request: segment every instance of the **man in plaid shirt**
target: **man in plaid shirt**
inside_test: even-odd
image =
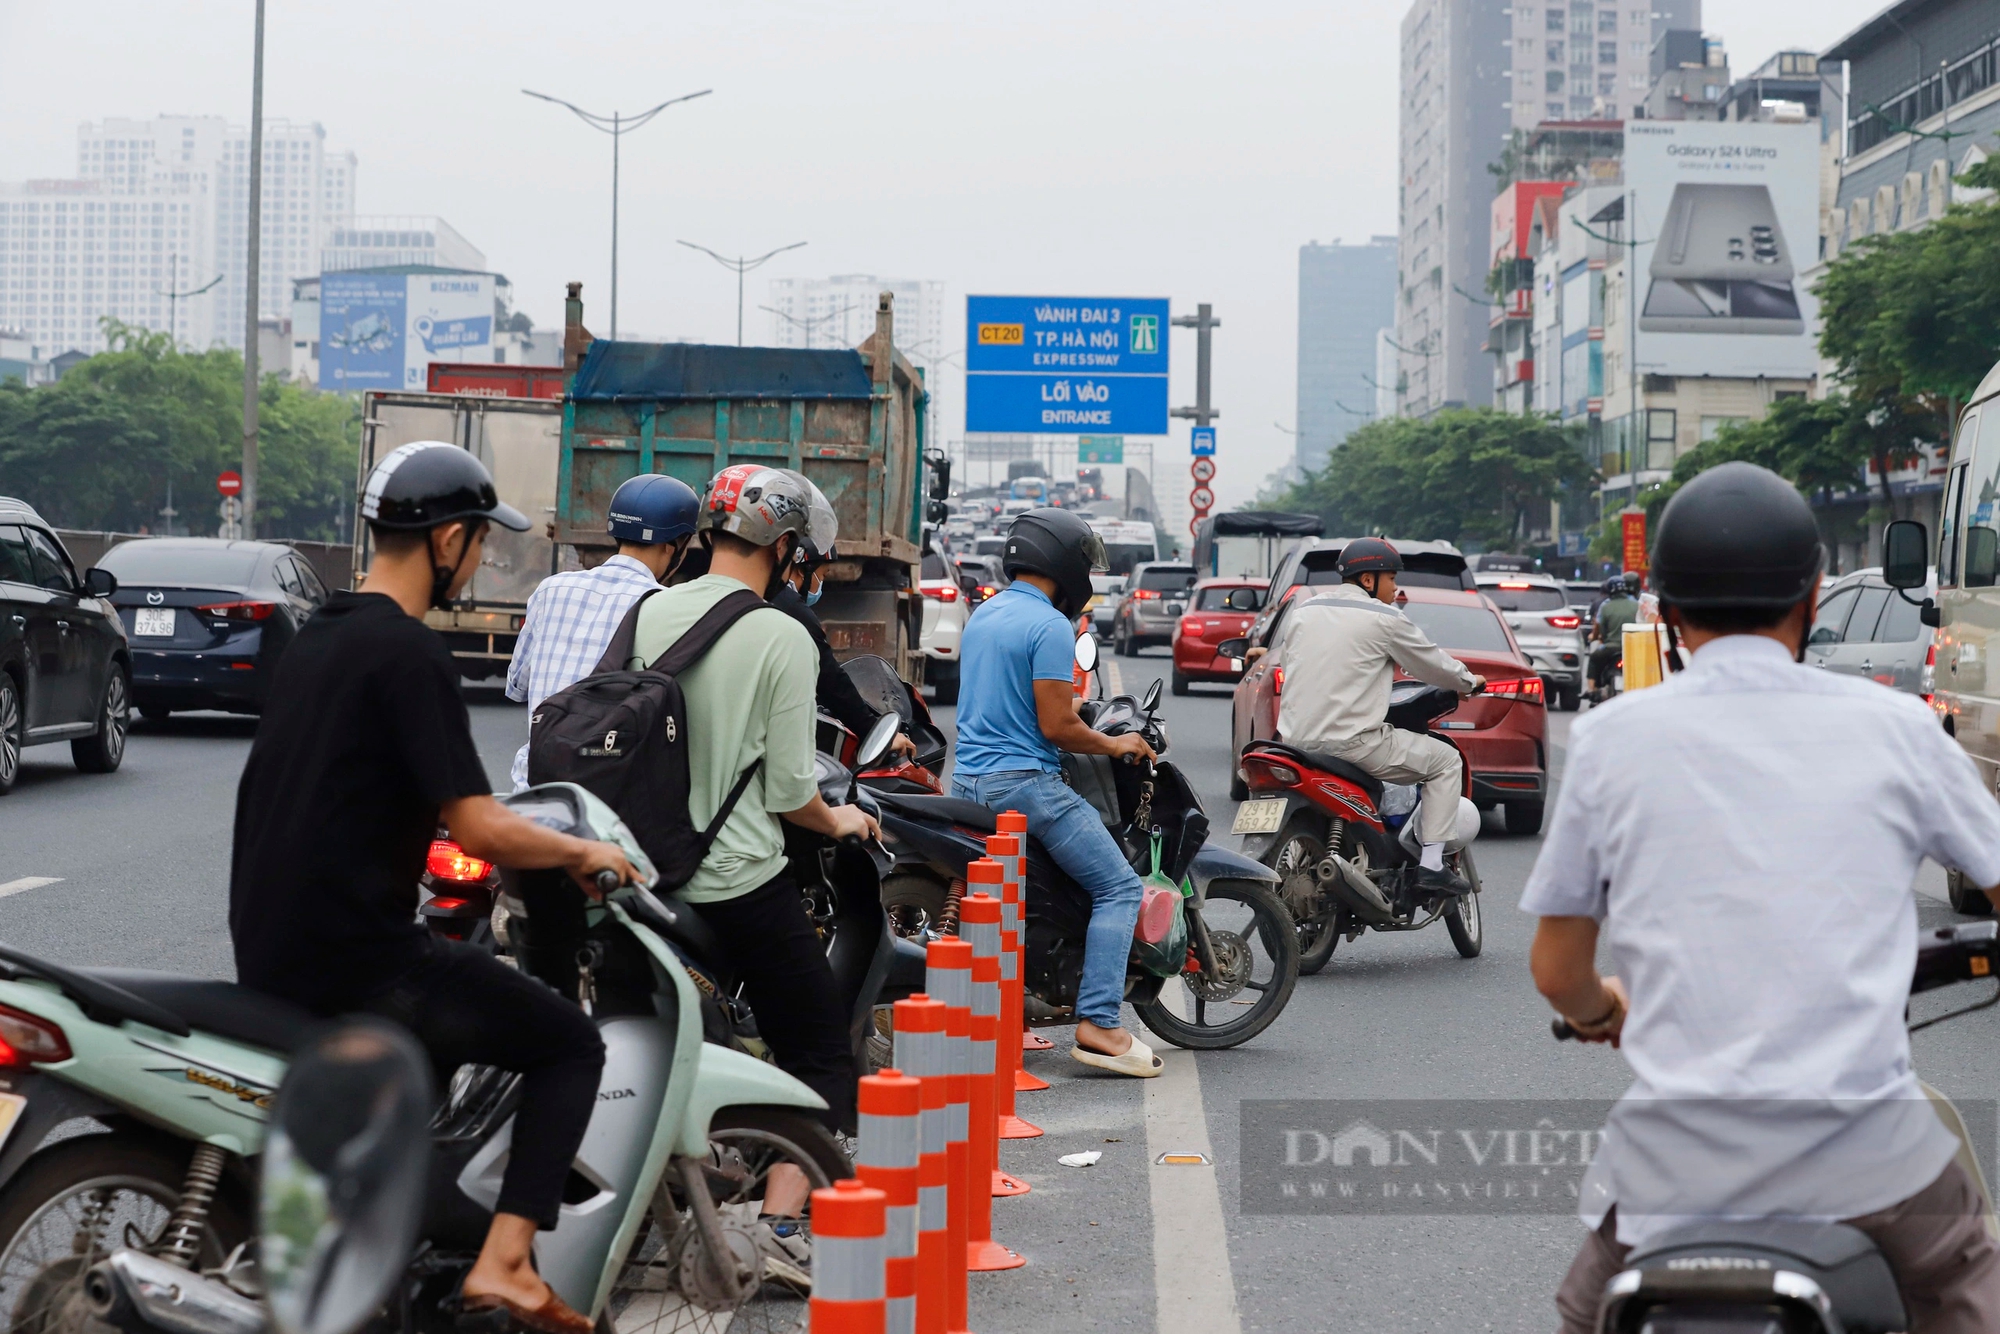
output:
[[[506,694],[510,699],[527,702],[531,715],[544,699],[589,675],[603,655],[624,615],[647,590],[658,587],[679,562],[695,530],[700,498],[683,482],[660,474],[644,474],[625,481],[611,499],[607,528],[618,544],[617,553],[594,569],[559,573],[544,580],[531,597],[508,672]],[[525,743],[515,755],[510,774],[516,792],[528,786],[528,747]]]

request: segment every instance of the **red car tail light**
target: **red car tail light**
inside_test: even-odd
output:
[[[1485,687],[1484,694],[1492,697],[1544,704],[1544,685],[1539,676],[1502,681],[1489,681]]]
[[[954,583],[926,583],[921,586],[923,596],[947,603],[958,601],[960,590]]]
[[[1261,753],[1254,753],[1243,756],[1241,765],[1247,784],[1252,787],[1295,787],[1301,785],[1302,777],[1299,771],[1288,762]]]
[[[18,1069],[37,1063],[57,1063],[71,1059],[73,1053],[61,1028],[49,1021],[0,1005],[0,1067]]]
[[[276,609],[276,604],[268,602],[244,600],[212,604],[196,607],[195,611],[202,615],[234,621],[259,622],[269,618]]]
[[[484,882],[494,870],[491,862],[470,856],[455,842],[448,840],[434,840],[430,846],[427,858],[427,870],[434,879],[470,883]]]
[[[989,585],[978,585],[978,591],[982,600],[988,599],[996,595],[999,590],[997,586]]]
[[[1577,629],[1580,625],[1580,616],[1576,614],[1552,614],[1545,617],[1546,622],[1555,629],[1568,630]]]
[[[1161,596],[1158,591],[1144,589],[1138,589],[1133,591],[1131,595],[1133,599],[1138,601],[1155,600]]]
[[[1282,694],[1285,674],[1283,666],[1279,665],[1273,668],[1272,676],[1274,696]]]

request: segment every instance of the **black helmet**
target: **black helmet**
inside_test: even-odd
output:
[[[1019,515],[1010,526],[1002,554],[1002,568],[1009,579],[1023,572],[1045,576],[1055,581],[1060,592],[1055,604],[1069,617],[1079,616],[1094,592],[1090,574],[1108,570],[1108,560],[1102,538],[1075,512],[1044,506]]]
[[[528,530],[530,521],[513,507],[499,501],[491,472],[469,451],[443,441],[417,441],[401,445],[382,460],[369,475],[361,499],[361,516],[367,523],[382,529],[424,531],[457,521],[473,519],[489,520],[517,532]]]
[[[1359,538],[1348,543],[1338,558],[1337,569],[1343,580],[1350,580],[1363,573],[1400,572],[1405,568],[1402,559],[1392,544],[1382,538]]]
[[[1662,602],[1687,609],[1754,608],[1786,609],[1807,598],[1821,569],[1824,552],[1811,509],[1795,487],[1770,470],[1745,462],[1728,462],[1698,474],[1672,498],[1660,520],[1652,552],[1651,575]]]
[[[1626,590],[1626,576],[1622,574],[1616,574],[1605,579],[1602,585],[1602,591],[1609,597],[1615,597],[1622,596]]]

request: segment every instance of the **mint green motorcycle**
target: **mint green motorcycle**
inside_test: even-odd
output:
[[[256,1301],[263,1287],[254,1253],[256,1165],[287,1058],[319,1026],[301,1011],[239,985],[150,972],[69,969],[0,945],[0,1306],[10,1334],[94,1334],[104,1328],[85,1289],[103,1289],[106,1260],[158,1275],[157,1261]],[[597,1319],[599,1334],[667,1334],[685,1328],[803,1329],[810,1278],[810,1219],[777,1226],[758,1217],[766,1178],[778,1164],[794,1164],[815,1189],[850,1173],[846,1155],[815,1113],[826,1106],[806,1085],[753,1056],[703,1038],[729,1024],[700,961],[700,923],[642,886],[611,887],[588,911],[586,989],[608,1054],[595,1113],[572,1167],[558,1227],[536,1241],[537,1268],[567,1303]],[[403,1279],[374,1327],[406,1334],[440,1334],[455,1327],[455,1292],[481,1245],[507,1160],[519,1077],[487,1067],[462,1067],[434,1116],[424,1219]],[[553,783],[502,799],[518,813],[563,832],[617,843],[651,884],[652,868],[630,833],[605,804],[577,786]],[[257,1334],[219,1300],[179,1305],[173,1334]]]

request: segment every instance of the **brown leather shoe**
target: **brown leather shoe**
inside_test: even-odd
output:
[[[498,1295],[484,1294],[465,1298],[461,1305],[460,1322],[488,1329],[498,1323],[502,1315],[510,1317],[515,1328],[539,1334],[593,1334],[594,1323],[567,1305],[551,1288],[548,1298],[539,1307],[527,1308]]]

